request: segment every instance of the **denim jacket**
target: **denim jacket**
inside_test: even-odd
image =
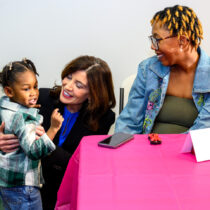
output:
[[[170,74],[170,66],[163,66],[156,56],[152,57],[147,59],[140,63],[138,69],[138,73],[130,91],[127,105],[123,110],[119,116],[116,122],[115,128],[115,132],[123,132],[135,134],[146,134],[151,132],[154,122],[163,104],[165,97],[168,85]],[[190,130],[205,128],[210,127],[210,58],[199,46],[198,51],[200,57],[197,66],[193,84],[192,95],[195,105],[198,111],[198,115],[192,126]]]

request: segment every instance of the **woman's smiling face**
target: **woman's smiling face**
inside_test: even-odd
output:
[[[180,53],[180,45],[177,36],[172,36],[168,30],[163,26],[161,26],[159,22],[154,22],[153,26],[152,27],[152,36],[157,39],[163,39],[159,41],[158,42],[158,48],[157,50],[153,44],[151,44],[151,49],[153,49],[161,63],[166,66],[171,66],[177,64],[178,61],[180,57],[179,51]]]
[[[60,95],[60,101],[65,104],[66,104],[69,111],[74,112],[78,112],[81,107],[84,101],[88,99],[89,94],[89,90],[87,76],[86,71],[82,70],[79,70],[65,77],[62,81],[62,89]]]

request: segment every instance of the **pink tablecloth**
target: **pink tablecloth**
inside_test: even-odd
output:
[[[172,134],[168,135],[160,135],[162,141],[162,145],[150,145],[146,135],[135,135],[135,138],[117,149],[102,148],[97,146],[98,142],[107,136],[94,136],[84,137],[75,153],[71,158],[58,194],[58,199],[56,208],[58,210],[130,210],[210,210],[210,161],[197,163],[194,155],[190,153],[186,154],[179,153],[186,137],[186,134]]]

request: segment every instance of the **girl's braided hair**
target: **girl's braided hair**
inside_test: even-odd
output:
[[[175,35],[179,37],[177,38],[180,39],[180,36],[183,35],[187,37],[191,42],[193,46],[197,46],[201,44],[201,39],[203,39],[203,31],[201,23],[195,13],[192,9],[186,6],[174,5],[176,6],[171,7],[167,7],[163,10],[156,13],[153,17],[151,21],[152,26],[154,22],[158,22],[169,30],[171,35]]]
[[[17,81],[17,77],[18,73],[24,72],[29,70],[33,72],[37,75],[39,75],[36,70],[36,68],[32,61],[26,58],[21,61],[18,61],[12,62],[8,64],[3,68],[2,72],[0,72],[0,83],[1,83],[3,88],[7,86],[11,86],[13,83]]]

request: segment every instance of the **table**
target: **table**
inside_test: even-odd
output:
[[[56,206],[57,210],[126,210],[199,210],[210,210],[210,161],[197,163],[194,155],[190,153],[180,153],[182,147],[187,134],[160,134],[162,141],[162,145],[150,145],[146,135],[135,135],[134,139],[127,143],[116,149],[110,149],[97,146],[98,141],[106,137],[105,135],[84,137],[79,146],[70,160],[64,177],[58,193],[58,198]]]

